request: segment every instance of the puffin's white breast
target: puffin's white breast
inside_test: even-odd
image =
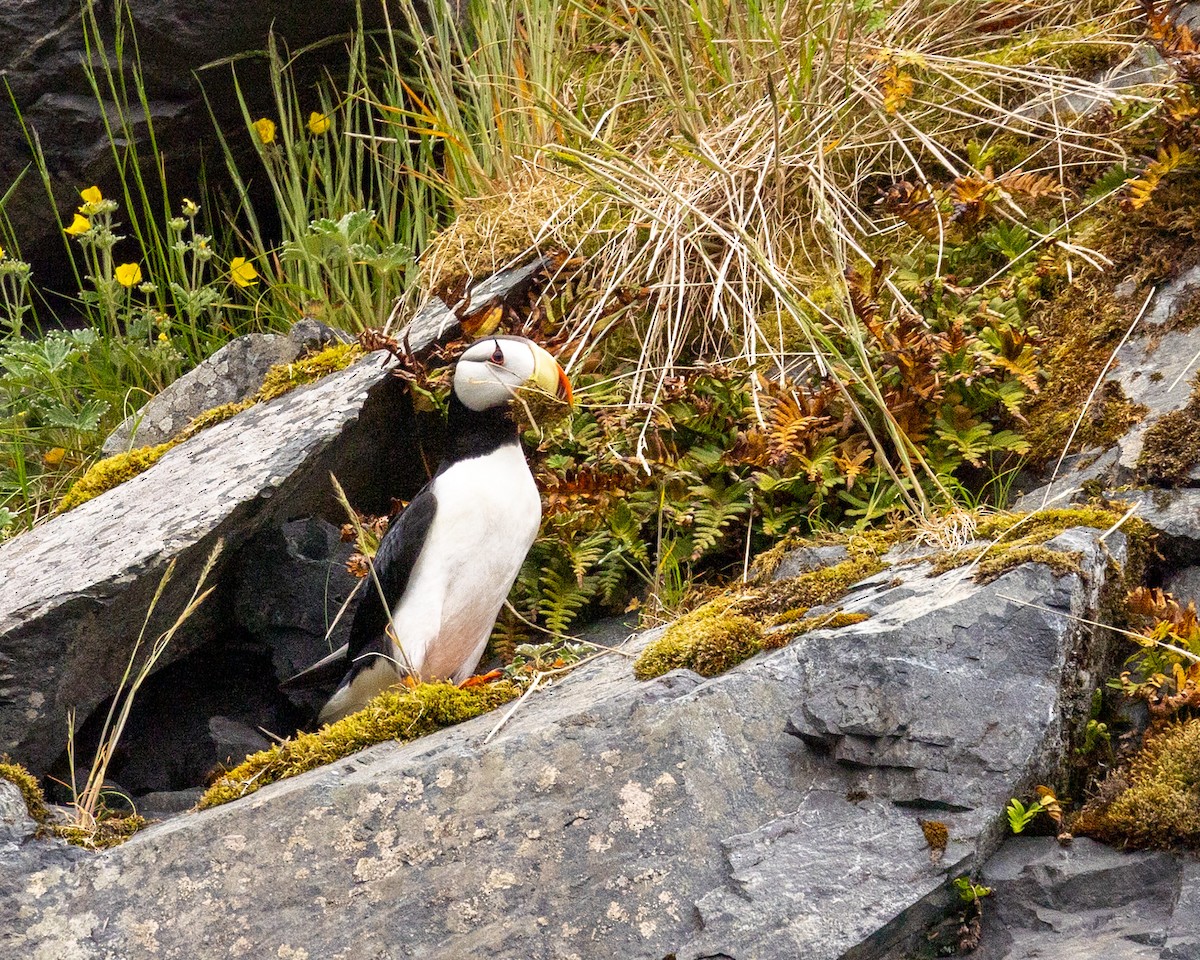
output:
[[[438,507],[405,592],[393,612],[393,621],[407,659],[423,679],[451,677],[460,680],[471,674],[477,664],[500,609],[537,534],[542,513],[539,494],[519,445],[507,444],[489,454],[456,462],[436,477],[432,486]]]

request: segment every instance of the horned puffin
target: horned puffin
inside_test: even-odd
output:
[[[562,368],[546,350],[523,337],[492,335],[468,345],[456,364],[449,404],[446,453],[436,474],[390,524],[373,562],[377,583],[367,577],[346,645],[285,683],[285,687],[344,671],[340,685],[317,717],[320,724],[330,723],[362,708],[371,698],[405,676],[461,682],[474,673],[502,605],[537,534],[541,518],[541,499],[519,442],[518,429],[510,409],[518,389],[530,385],[571,403],[571,386]]]

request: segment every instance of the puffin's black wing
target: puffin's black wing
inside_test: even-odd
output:
[[[346,663],[352,669],[360,657],[371,652],[390,653],[390,647],[382,642],[390,620],[390,611],[404,593],[412,571],[422,550],[437,509],[437,500],[430,484],[426,485],[391,524],[382,540],[373,562],[374,571],[379,583],[378,588],[370,573],[361,588],[365,592],[357,607],[349,635]],[[379,595],[379,587],[388,601],[386,607]]]

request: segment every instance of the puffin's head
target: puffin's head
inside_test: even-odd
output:
[[[453,391],[460,401],[469,409],[477,412],[501,406],[509,402],[521,387],[533,386],[570,404],[572,400],[571,386],[562,368],[549,353],[528,339],[516,336],[492,335],[474,342],[461,355],[454,372]]]

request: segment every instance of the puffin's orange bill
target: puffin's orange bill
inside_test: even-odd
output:
[[[534,356],[535,368],[531,380],[547,393],[569,404],[573,404],[573,394],[571,385],[563,369],[553,356],[536,344],[530,344]]]
[[[561,400],[565,401],[569,406],[573,406],[573,397],[572,386],[563,369],[559,365],[558,370],[558,390],[556,396]]]

